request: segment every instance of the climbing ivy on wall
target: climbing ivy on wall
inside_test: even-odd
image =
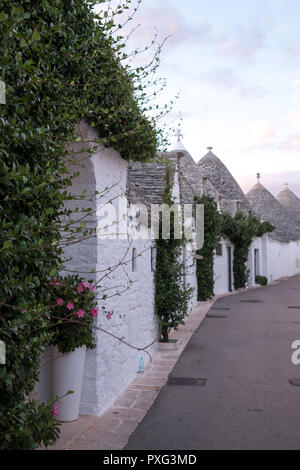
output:
[[[170,238],[165,240],[162,236],[162,227],[161,223],[162,219],[160,217],[160,232],[159,237],[156,241],[156,268],[154,276],[155,288],[155,310],[160,322],[160,342],[167,342],[169,337],[169,332],[171,328],[176,330],[180,324],[184,324],[184,319],[188,311],[188,306],[193,290],[189,285],[185,286],[183,281],[185,267],[182,258],[182,250],[186,242],[184,238],[180,239],[174,238],[174,228],[175,220],[174,215],[171,211],[170,224]],[[166,181],[164,197],[164,203],[170,206],[173,204],[172,197],[172,185],[170,181],[170,169],[168,161],[166,164]]]
[[[37,380],[40,356],[51,338],[47,329],[49,317],[47,310],[50,301],[47,283],[62,267],[61,220],[71,215],[64,209],[65,200],[69,198],[67,191],[74,175],[68,175],[65,160],[71,142],[82,140],[75,132],[75,125],[83,119],[99,131],[99,143],[116,148],[125,159],[145,160],[154,156],[158,145],[164,139],[156,127],[160,112],[148,119],[145,114],[149,106],[147,91],[150,76],[157,65],[157,56],[153,66],[129,68],[129,64],[134,54],[126,55],[117,15],[130,6],[130,0],[125,0],[115,13],[102,10],[97,14],[93,11],[94,1],[78,0],[7,0],[1,4],[0,21],[0,78],[6,84],[6,104],[0,104],[0,337],[6,344],[6,363],[0,366],[0,449],[34,449],[42,444],[48,445],[54,442],[58,434],[58,427],[49,405],[40,405],[29,397]]]
[[[250,246],[254,237],[261,237],[266,233],[274,230],[274,228],[269,222],[260,222],[256,217],[238,212],[233,218],[229,213],[219,214],[216,203],[206,195],[201,198],[197,198],[196,203],[204,204],[204,246],[196,253],[202,257],[202,259],[197,259],[197,275],[198,297],[198,301],[204,301],[210,298],[214,295],[214,252],[222,236],[230,240],[234,247],[233,269],[235,290],[246,286],[248,280],[249,274],[247,267],[248,256]]]
[[[218,212],[216,202],[207,196],[202,196],[201,198],[197,198],[195,202],[198,204],[204,204],[204,244],[202,248],[197,251],[197,255],[201,255],[202,259],[197,259],[197,267],[196,271],[197,275],[198,301],[204,301],[210,298],[214,295],[214,251],[220,239],[221,217],[220,213]]]
[[[221,230],[222,235],[230,240],[234,245],[233,271],[234,277],[234,285],[235,289],[244,288],[247,283],[249,275],[249,271],[247,268],[248,255],[250,246],[254,237],[260,237],[268,232],[272,232],[275,228],[268,222],[261,222],[255,217],[251,215],[247,216],[240,212],[236,212],[235,218],[228,214],[223,214]]]

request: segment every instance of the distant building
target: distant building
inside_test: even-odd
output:
[[[257,184],[247,193],[247,197],[254,214],[261,220],[270,222],[275,227],[274,231],[264,236],[258,244],[255,254],[256,274],[266,275],[269,281],[285,276],[290,276],[299,272],[300,264],[300,229],[294,221],[290,213],[258,180]]]

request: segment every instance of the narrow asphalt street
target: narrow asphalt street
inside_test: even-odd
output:
[[[125,449],[167,450],[224,449],[300,449],[300,386],[291,385],[288,380],[300,377],[300,366],[293,365],[291,361],[292,350],[291,345],[293,341],[300,340],[300,275],[266,287],[247,291],[236,295],[224,297],[216,302],[193,336],[170,375],[168,382],[145,417],[131,437]]]

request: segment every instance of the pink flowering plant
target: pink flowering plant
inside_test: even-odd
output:
[[[90,349],[95,348],[95,342],[93,334],[93,323],[98,314],[96,295],[96,288],[91,281],[84,280],[76,275],[71,275],[64,277],[58,277],[49,282],[51,302],[51,320],[52,344],[57,345],[60,352],[65,353],[73,351],[77,348],[85,345]]]

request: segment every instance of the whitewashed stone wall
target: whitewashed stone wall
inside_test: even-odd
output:
[[[257,261],[258,261],[257,268],[257,274],[262,276],[266,276],[266,266],[264,256],[265,252],[265,248],[263,244],[263,238],[255,238],[252,243],[249,249],[248,261],[247,268],[249,271],[248,285],[253,287],[256,283],[255,282],[255,250],[258,250]]]
[[[190,250],[186,250],[186,285],[194,289],[193,292],[192,296],[190,300],[189,309],[190,311],[197,303],[197,286],[196,265],[196,260],[194,257],[195,253],[194,252]]]
[[[300,273],[300,242],[294,241],[287,243],[280,242],[272,239],[268,237],[266,245],[267,255],[266,253],[267,261],[267,271],[266,269],[268,280],[271,281],[277,279],[281,277],[290,276]]]
[[[254,261],[255,253],[255,249],[259,250],[258,265],[258,274],[268,277],[268,282],[282,277],[295,275],[300,272],[300,242],[294,241],[286,243],[274,240],[268,237],[268,235],[265,235],[261,238],[255,238],[249,250],[248,268],[250,272],[249,279],[249,285],[255,285],[255,266]]]
[[[229,275],[228,256],[227,247],[231,245],[232,251],[231,269],[232,281],[232,287],[233,285],[233,249],[234,249],[228,240],[222,239],[220,243],[222,243],[222,256],[214,255],[214,291],[215,295],[218,295],[226,293],[230,290],[228,289],[229,283]]]
[[[100,313],[97,320],[97,326],[104,328],[110,333],[137,347],[145,347],[158,337],[158,324],[154,314],[154,292],[153,273],[151,269],[151,241],[134,240],[127,253],[130,241],[118,239],[114,240],[95,237],[69,247],[65,254],[72,257],[66,268],[84,272],[95,269],[98,274],[82,276],[98,281],[108,268],[117,265],[124,256],[127,263],[114,270],[99,283],[110,298],[99,302]],[[148,355],[138,352],[103,332],[95,329],[97,348],[87,352],[83,384],[80,413],[98,415],[106,409],[136,376],[140,356],[144,356],[145,366],[148,361]],[[86,152],[80,154],[76,157],[80,175],[73,183],[73,192],[79,194],[84,188],[90,196],[97,190],[102,194],[105,188],[110,188],[102,198],[93,198],[93,202],[86,200],[82,204],[96,209],[98,205],[110,201],[113,206],[117,206],[117,197],[125,193],[127,173],[127,163],[116,150],[99,147],[99,151],[91,156]],[[82,137],[92,141],[97,137],[96,132],[86,124],[82,122],[80,129]],[[114,311],[113,318],[109,320],[100,312],[103,304],[108,311]],[[101,226],[101,222],[94,214],[88,222],[94,226]],[[136,270],[132,271],[132,251],[134,247],[136,251]],[[156,342],[148,351],[153,353],[157,346]],[[75,145],[78,151],[82,146],[82,142]]]

